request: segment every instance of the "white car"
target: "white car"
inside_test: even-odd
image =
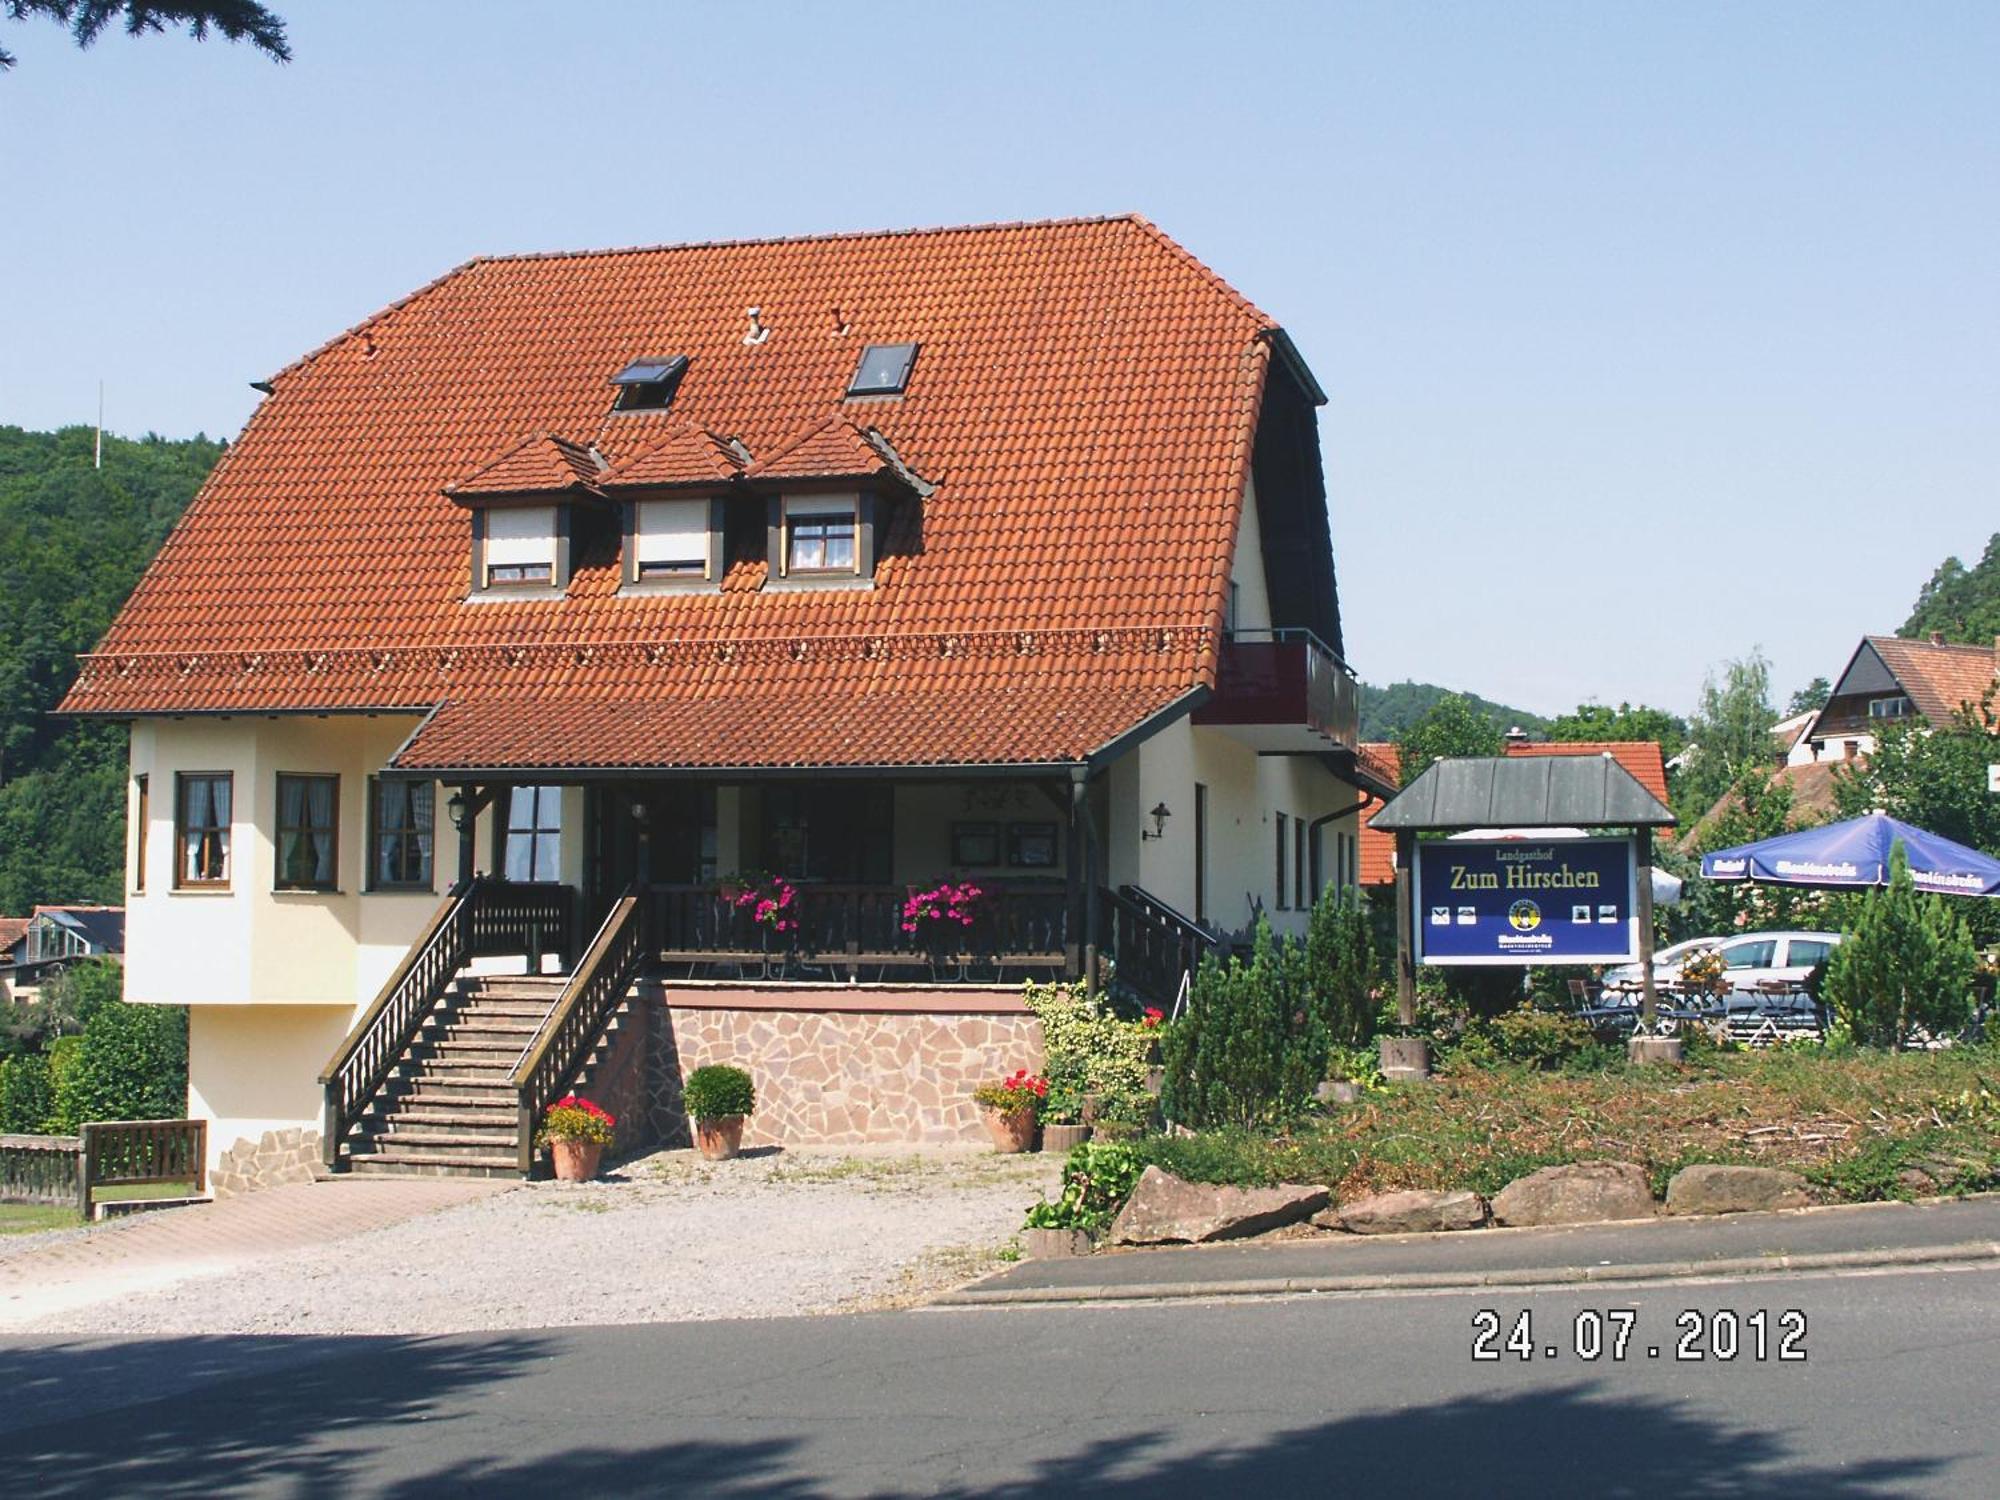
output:
[[[1681,960],[1696,951],[1714,947],[1721,939],[1706,937],[1683,941],[1655,951],[1653,969],[1656,984],[1669,981],[1677,977]],[[1641,966],[1636,962],[1611,967],[1602,974],[1605,985],[1626,985],[1638,983],[1641,977]]]
[[[1713,949],[1721,954],[1731,989],[1724,997],[1725,1008],[1733,1011],[1812,1003],[1760,991],[1759,984],[1782,982],[1794,986],[1800,985],[1843,939],[1841,933],[1806,931],[1749,932],[1728,938],[1700,938],[1677,944],[1655,955],[1655,981],[1666,982],[1678,977],[1681,962],[1697,950]],[[1639,966],[1633,963],[1607,972],[1606,982],[1635,982],[1639,977]]]

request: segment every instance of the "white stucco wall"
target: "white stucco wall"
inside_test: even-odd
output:
[[[256,1140],[267,1132],[295,1127],[319,1129],[322,1097],[317,1078],[352,1023],[352,1009],[345,1006],[196,1006],[189,1009],[189,1117],[210,1120],[209,1155],[211,1168],[238,1139]]]

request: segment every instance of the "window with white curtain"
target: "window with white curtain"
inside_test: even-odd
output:
[[[705,498],[653,500],[638,503],[635,521],[635,575],[638,579],[701,578],[709,574],[709,501]]]
[[[376,779],[373,785],[370,838],[370,887],[383,890],[433,887],[435,824],[435,784]]]
[[[278,804],[275,885],[280,890],[333,890],[337,884],[337,826],[338,776],[278,774],[277,779]]]
[[[787,499],[785,503],[785,570],[787,574],[853,574],[857,569],[858,500],[853,496]]]
[[[229,883],[233,781],[229,773],[183,773],[177,776],[175,884],[185,887],[225,886]]]
[[[557,512],[554,506],[531,506],[514,508],[490,508],[484,514],[484,585],[529,584],[549,584],[554,582]]]

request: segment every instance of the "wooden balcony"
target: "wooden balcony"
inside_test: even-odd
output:
[[[1356,749],[1359,737],[1358,682],[1342,660],[1309,631],[1302,629],[1232,632],[1222,643],[1214,695],[1191,715],[1194,724],[1218,728],[1266,753],[1320,753]]]
[[[754,903],[740,902],[741,889],[720,885],[667,885],[648,888],[651,936],[667,974],[689,978],[996,983],[1071,973],[1075,964],[1065,889],[1059,882],[977,882],[983,894],[971,905],[971,924],[919,922],[915,932],[905,930],[904,905],[916,887],[795,883],[792,903],[773,920],[758,921]]]

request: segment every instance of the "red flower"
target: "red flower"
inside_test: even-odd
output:
[[[1145,1007],[1141,1023],[1144,1028],[1151,1029],[1160,1026],[1164,1020],[1164,1013],[1159,1007]]]

